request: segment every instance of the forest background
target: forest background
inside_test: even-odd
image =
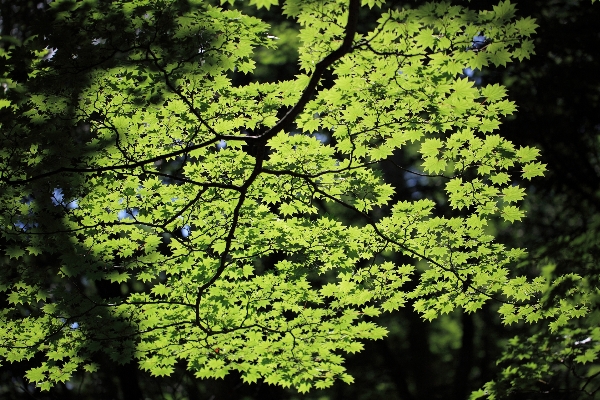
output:
[[[494,229],[499,240],[509,246],[529,249],[528,258],[518,265],[522,273],[534,277],[541,275],[553,279],[573,273],[584,278],[585,284],[596,296],[586,317],[573,320],[559,332],[550,332],[547,320],[536,323],[519,322],[508,326],[500,320],[497,311],[501,304],[491,301],[475,314],[456,310],[428,322],[409,306],[372,318],[390,331],[384,339],[364,342],[364,350],[348,356],[344,365],[356,381],[349,385],[338,380],[331,388],[313,390],[306,394],[260,382],[246,383],[234,371],[220,380],[198,380],[180,364],[171,376],[155,377],[140,369],[135,362],[115,366],[107,357],[95,359],[100,369],[89,376],[76,373],[71,381],[59,384],[47,392],[40,392],[24,376],[39,361],[35,359],[3,364],[0,368],[0,397],[9,399],[46,398],[201,399],[467,399],[472,392],[484,396],[486,382],[495,381],[499,398],[548,399],[597,399],[600,383],[600,368],[597,357],[599,315],[597,311],[600,245],[600,35],[600,7],[588,1],[565,0],[547,1],[517,2],[518,16],[535,18],[538,27],[533,37],[536,54],[526,60],[505,66],[464,72],[477,85],[500,83],[507,86],[510,99],[517,104],[518,112],[502,121],[499,134],[519,146],[534,146],[540,149],[541,159],[547,169],[544,176],[529,184],[525,200],[526,218],[514,224],[496,221]],[[258,66],[253,74],[231,76],[236,85],[292,79],[299,72],[297,26],[283,17],[278,5],[269,9],[244,6],[243,11],[267,21],[280,42],[277,52],[262,49],[253,56]],[[6,49],[11,43],[7,36],[22,38],[31,28],[29,24],[41,10],[36,1],[23,1],[16,7],[13,1],[2,0],[0,8],[2,23],[2,44]],[[431,180],[383,169],[385,180],[394,186],[400,199],[432,198],[439,189]],[[544,295],[550,298],[567,298],[579,289],[580,282],[566,280]],[[395,155],[397,164],[413,168],[417,155],[413,150],[407,149]],[[451,2],[475,9],[490,9],[495,3],[486,1],[466,2]],[[399,7],[402,3],[388,2],[385,7]],[[408,6],[418,6],[420,2],[404,2]],[[4,261],[8,265],[11,261],[7,254]]]

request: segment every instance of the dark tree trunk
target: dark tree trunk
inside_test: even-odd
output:
[[[474,330],[473,315],[463,312],[461,316],[462,331],[461,346],[458,356],[458,360],[454,380],[454,394],[453,398],[456,400],[462,400],[466,399],[469,393],[469,379],[470,373],[473,367],[474,347]]]
[[[386,372],[390,379],[393,383],[397,393],[402,400],[413,400],[414,398],[410,392],[407,382],[406,372],[402,366],[402,364],[395,355],[389,345],[390,338],[385,338],[387,339],[378,342],[379,348],[384,360]]]
[[[117,365],[114,369],[119,381],[119,386],[123,400],[143,400],[144,398],[139,382],[137,363],[133,360],[128,363],[123,365]],[[95,282],[98,293],[103,299],[116,298],[122,296],[119,284],[109,282],[105,280]]]

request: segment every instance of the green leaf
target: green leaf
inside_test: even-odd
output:
[[[27,371],[25,375],[28,380],[32,382],[42,382],[46,380],[47,378],[46,374],[47,370],[43,367],[36,367],[38,368],[33,368]]]
[[[277,5],[279,4],[279,0],[250,0],[249,4],[254,5],[259,9],[265,7],[268,11],[272,5],[278,6]]]
[[[20,248],[16,247],[10,247],[5,250],[5,254],[11,258],[17,259],[22,257],[25,253],[25,249]]]
[[[525,193],[524,189],[517,186],[511,186],[502,190],[503,196],[503,200],[508,203],[519,201],[523,199],[525,195]]]
[[[598,352],[593,349],[588,349],[582,354],[574,358],[576,362],[584,364],[588,362],[594,362],[597,358],[597,353]]]
[[[522,173],[523,178],[530,180],[532,178],[538,176],[543,176],[543,174],[546,169],[544,164],[537,162],[533,162],[535,163],[529,163],[524,165]]]
[[[502,209],[502,215],[505,221],[513,222],[517,220],[519,221],[521,220],[525,213],[517,207],[515,206],[504,206]]]
[[[83,369],[86,371],[91,373],[96,372],[100,369],[99,368],[98,364],[94,363],[90,363],[83,366]]]
[[[498,84],[491,85],[487,85],[481,89],[481,94],[490,102],[495,102],[505,97],[506,97],[506,88]]]
[[[498,129],[500,125],[500,121],[496,120],[492,120],[485,118],[481,120],[481,123],[478,129],[482,132],[491,132],[494,130]]]
[[[496,66],[506,66],[507,64],[511,62],[511,56],[509,51],[502,49],[488,55],[488,60],[493,64]]]
[[[443,145],[442,141],[438,139],[426,139],[421,146],[421,147],[420,151],[423,156],[428,157],[433,157],[438,155],[439,154],[439,150]]]
[[[115,282],[119,283],[124,282],[128,280],[130,276],[128,272],[120,271],[114,271],[106,275],[106,278],[110,280],[111,282]]]

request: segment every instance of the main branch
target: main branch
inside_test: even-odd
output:
[[[259,135],[252,138],[258,139],[264,142],[274,136],[281,131],[289,128],[295,119],[304,109],[311,98],[319,82],[326,70],[338,60],[353,50],[353,41],[357,29],[360,6],[360,0],[350,0],[349,5],[348,21],[346,25],[344,38],[341,46],[316,64],[314,71],[298,102],[271,128]]]

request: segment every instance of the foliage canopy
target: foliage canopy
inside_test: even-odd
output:
[[[428,320],[458,308],[473,313],[492,297],[505,303],[499,310],[505,322],[550,318],[553,330],[587,312],[585,298],[544,308],[539,304],[549,279],[514,276],[509,268],[525,253],[497,242],[487,226],[491,220],[517,221],[522,219],[523,182],[544,173],[535,147],[517,147],[496,133],[501,119],[517,109],[501,84],[479,87],[464,74],[465,69],[499,66],[531,56],[535,20],[515,17],[515,7],[508,0],[483,13],[441,2],[410,9],[385,8],[382,1],[284,1],[282,11],[300,25],[299,74],[295,80],[234,85],[234,77],[254,71],[253,53],[260,47],[276,51],[277,41],[264,22],[232,8],[195,0],[126,0],[109,2],[53,1],[28,36],[2,49],[4,92],[1,97],[0,214],[5,257],[0,285],[5,298],[0,327],[0,357],[10,363],[42,355],[41,363],[26,376],[44,390],[69,379],[75,370],[95,371],[94,354],[102,351],[119,364],[135,359],[155,376],[169,375],[180,360],[199,378],[219,378],[236,369],[246,382],[264,381],[302,391],[330,386],[336,379],[353,382],[343,367],[343,354],[362,350],[362,340],[382,338],[387,332],[371,318],[409,303]],[[379,170],[397,150],[411,148],[423,159],[412,171],[398,168],[398,173],[412,174],[439,182],[439,195],[435,199],[401,200]],[[117,285],[128,281],[136,290],[122,294]],[[358,20],[366,15],[375,22],[368,31]],[[394,263],[389,254],[404,254],[406,264]],[[257,0],[250,3],[267,8],[279,2]]]

